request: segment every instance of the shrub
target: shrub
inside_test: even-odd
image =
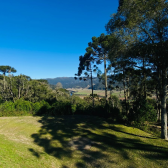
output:
[[[71,110],[73,114],[76,112],[76,106],[77,108],[76,104],[71,104]]]
[[[1,95],[0,96],[0,104],[3,103],[3,99]]]
[[[115,107],[110,107],[110,110],[109,117],[113,118],[111,119],[120,120],[121,118],[121,116],[119,108]]]
[[[99,96],[97,94],[93,94],[93,95],[92,97],[92,94],[90,94],[91,100],[92,98],[93,97],[95,99],[99,100]]]
[[[35,113],[38,115],[47,114],[50,110],[51,107],[48,102],[47,102],[43,100],[39,102],[41,104],[36,104],[36,108],[38,108],[35,110],[39,110]],[[39,108],[41,109],[38,109]]]
[[[156,100],[154,99],[149,99],[148,97],[147,102],[155,108],[156,108]]]
[[[109,99],[109,104],[113,106],[113,107],[117,107],[117,108],[121,107],[120,101],[118,97],[115,95],[111,95]]]
[[[62,101],[58,102],[57,102],[53,104],[51,108],[49,113],[48,114],[56,116],[54,115],[68,115],[72,113],[71,110],[71,103],[67,101],[64,102]]]
[[[5,111],[8,112],[6,111],[10,111],[10,112],[15,110],[15,104],[13,102],[9,101],[7,103],[7,101],[3,103],[0,105],[0,111],[1,113]]]
[[[26,111],[27,112],[32,111],[32,105],[30,101],[26,101],[22,99],[19,99],[14,102],[16,111]]]
[[[133,108],[132,112],[130,112],[128,116],[128,119],[131,123],[131,121],[135,121],[136,125],[144,125],[145,121],[156,121],[157,119],[157,115],[156,111],[153,106],[154,105],[152,105],[145,100],[138,100],[140,101],[136,101],[134,104],[134,110]]]
[[[43,103],[39,102],[35,102],[37,103],[32,103],[33,114],[37,114],[42,107],[43,105]]]
[[[106,99],[105,98],[101,98],[99,101],[102,106],[105,106],[106,104]]]
[[[31,102],[26,101],[22,100],[17,100],[15,103],[10,101],[8,102],[6,102],[0,105],[0,116],[15,116],[28,115],[32,115],[31,108],[32,110],[31,106]]]

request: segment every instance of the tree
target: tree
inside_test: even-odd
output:
[[[21,99],[27,100],[33,102],[35,102],[43,100],[48,100],[54,98],[55,95],[54,94],[52,90],[49,86],[45,80],[33,80],[29,77],[21,74],[22,75],[14,76],[6,76],[6,85],[4,90],[3,87],[3,82],[4,81],[0,80],[0,96],[3,102],[4,101],[11,101],[15,102],[17,100],[23,98]]]
[[[93,70],[91,66],[91,61],[93,61],[91,57],[90,59],[90,54],[89,52],[86,52],[84,56],[80,56],[79,59],[80,63],[79,64],[78,71],[77,75],[76,73],[74,78],[76,81],[77,77],[78,76],[79,76],[79,80],[83,80],[85,81],[89,79],[91,79],[92,96],[93,104],[93,109],[94,107],[94,101],[93,86],[93,79],[96,79],[94,78],[93,78],[92,74]],[[84,74],[86,75],[83,77],[81,77],[81,75],[84,70],[86,70]],[[96,68],[96,65],[93,66]],[[90,72],[89,74],[86,72]],[[85,50],[87,51],[87,49]]]
[[[5,73],[11,73],[12,71],[12,73],[16,72],[16,69],[12,68],[14,67],[8,66],[0,66],[0,72],[2,72],[4,76],[5,75],[7,74]]]
[[[56,87],[57,89],[62,88],[64,87],[62,85],[59,81],[56,85]]]
[[[89,60],[94,61],[95,61],[97,65],[101,64],[103,61],[104,65],[104,78],[105,92],[106,104],[107,102],[107,88],[108,90],[107,81],[107,64],[109,49],[111,45],[114,45],[110,42],[114,41],[111,39],[115,38],[112,36],[106,35],[102,33],[99,37],[92,37],[92,42],[90,42],[88,43],[88,47],[86,49],[87,53],[89,57]]]
[[[155,67],[154,71],[157,73],[156,80],[159,84],[159,92],[161,100],[161,136],[163,139],[167,139],[167,118],[166,105],[167,79],[168,59],[167,54],[168,56],[168,38],[167,34],[168,26],[168,4],[167,0],[147,0],[149,1],[143,0],[121,0],[118,12],[114,15],[112,17],[106,26],[107,31],[110,33],[114,33],[114,32],[118,33],[122,32],[126,35],[124,40],[128,44],[129,40],[133,39],[131,44],[128,45],[134,46],[135,46],[141,43],[146,45],[145,46],[147,57],[150,63],[150,68]],[[129,39],[127,38],[129,33]],[[141,50],[145,50],[142,47]],[[141,59],[143,56],[141,54]]]
[[[5,77],[6,73],[12,73],[10,72],[15,73],[16,71],[17,70],[10,66],[0,66],[0,72],[4,73],[3,74],[4,84],[3,89],[5,89]]]
[[[20,99],[22,97],[26,97],[27,96],[27,92],[29,88],[28,84],[30,79],[32,79],[30,77],[22,74],[21,74],[15,77],[16,86],[18,91],[18,99]]]

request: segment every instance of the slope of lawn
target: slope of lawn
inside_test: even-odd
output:
[[[117,167],[133,168],[160,167],[167,168],[168,164],[168,141],[162,140],[142,131],[138,129],[118,124],[113,124],[108,121],[96,117],[82,116],[71,116],[49,117],[33,117],[28,116],[24,117],[0,117],[0,167],[9,168],[31,168],[35,167],[54,168],[61,168],[100,167],[104,168]],[[68,144],[72,139],[78,137],[87,138],[91,140],[91,148],[83,150],[75,150]]]

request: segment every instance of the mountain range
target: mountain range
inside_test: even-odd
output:
[[[48,78],[44,79],[47,80],[51,87],[54,88],[55,88],[55,86],[59,81],[62,84],[63,88],[67,89],[68,88],[86,88],[91,89],[91,81],[90,79],[85,81],[77,79],[75,81],[74,77],[57,77],[55,78]],[[98,78],[94,78],[93,81],[93,86],[94,90],[102,90],[106,89],[104,87],[104,83],[103,85],[101,80],[100,82]],[[114,84],[116,85],[112,85],[115,86],[119,84]]]
[[[74,77],[57,77],[55,78],[48,78],[44,79],[47,80],[49,84],[50,84],[52,88],[59,82],[63,85],[63,88],[88,88],[88,89],[91,88],[91,81],[90,79],[85,81],[77,79],[75,81]],[[93,80],[94,89],[104,89],[104,85],[103,85],[101,81],[100,83],[98,78],[96,78],[94,79]]]

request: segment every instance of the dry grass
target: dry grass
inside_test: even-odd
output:
[[[89,96],[92,92],[92,90],[90,89],[81,89],[83,88],[77,89],[73,88],[70,88],[66,90],[76,91],[75,92],[74,94],[80,96],[82,98],[86,96]],[[105,91],[103,90],[94,90],[93,93],[99,95],[97,96],[105,97]],[[121,91],[114,91],[113,90],[112,95],[115,95],[119,97],[119,98],[123,98],[124,94],[123,96],[123,91],[119,92]],[[108,91],[108,98],[110,95],[110,91]]]

